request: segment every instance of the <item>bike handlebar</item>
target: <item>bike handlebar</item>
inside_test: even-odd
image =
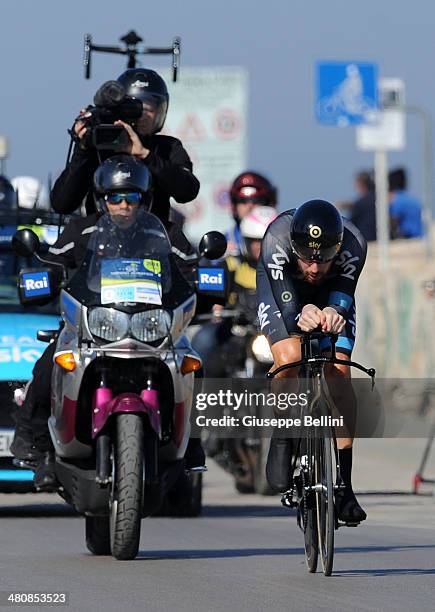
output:
[[[356,362],[349,360],[345,360],[329,357],[318,356],[316,357],[304,359],[291,363],[280,366],[272,372],[268,372],[266,376],[268,378],[274,378],[279,373],[287,369],[295,368],[304,365],[308,365],[318,363],[331,363],[344,365],[354,367],[370,376],[373,380],[376,373],[374,368],[367,368]]]
[[[338,334],[335,334],[317,330],[309,332],[301,332],[303,339],[302,344],[304,345],[311,340],[316,339],[322,339],[326,337],[330,337],[333,350],[331,357],[322,356],[308,357],[302,359],[298,361],[280,366],[273,371],[266,374],[267,378],[272,379],[279,373],[288,369],[299,367],[303,365],[312,365],[318,363],[330,363],[349,366],[358,369],[371,377],[373,386],[376,372],[374,368],[367,368],[353,361],[340,359],[335,356],[335,345],[338,338]]]

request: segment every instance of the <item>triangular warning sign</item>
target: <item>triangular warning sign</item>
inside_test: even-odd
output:
[[[198,141],[203,140],[206,134],[205,129],[198,115],[194,114],[186,114],[179,126],[177,130],[177,136],[183,141]]]

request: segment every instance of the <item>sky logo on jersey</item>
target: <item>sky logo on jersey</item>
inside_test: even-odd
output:
[[[43,272],[30,272],[22,274],[22,278],[24,286],[24,295],[26,298],[30,297],[43,296],[45,295],[50,296],[51,292],[50,287],[49,274],[45,271]]]
[[[198,274],[199,282],[198,286],[200,290],[215,291],[224,291],[224,268],[198,268]]]
[[[268,263],[267,266],[271,271],[272,278],[276,281],[280,280],[282,281],[284,277],[283,274],[284,265],[289,263],[289,257],[285,250],[281,246],[277,244],[276,247],[276,252],[272,256],[273,263]]]

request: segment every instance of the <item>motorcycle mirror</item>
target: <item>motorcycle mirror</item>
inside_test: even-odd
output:
[[[38,236],[32,230],[28,229],[17,230],[12,239],[12,248],[15,254],[25,257],[31,257],[40,250],[40,242]]]
[[[205,257],[210,260],[214,260],[223,257],[227,248],[227,241],[224,235],[217,231],[212,231],[206,233],[202,238],[199,244],[199,252],[201,257]]]

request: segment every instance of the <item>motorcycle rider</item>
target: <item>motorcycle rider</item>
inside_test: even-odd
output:
[[[261,255],[257,268],[257,278],[258,314],[262,331],[268,338],[274,360],[274,369],[284,364],[295,362],[301,359],[300,340],[300,331],[309,332],[320,326],[322,331],[337,334],[336,355],[339,359],[350,360],[355,338],[355,302],[354,295],[358,279],[365,262],[367,245],[362,235],[349,220],[344,220],[333,205],[324,200],[311,200],[297,208],[282,213],[271,223],[262,242]],[[337,510],[339,519],[345,522],[360,522],[366,518],[366,514],[359,504],[352,489],[352,437],[338,439],[340,467],[345,487],[342,495],[337,496]],[[269,483],[275,490],[286,491],[291,487],[292,475],[290,471],[292,447],[292,439],[275,436],[271,441],[266,471]],[[330,364],[324,369],[328,379],[345,381],[350,378],[350,367],[339,364]],[[350,385],[342,385],[346,391],[346,403],[335,398],[331,387],[330,390],[338,409],[355,408],[355,399]],[[279,373],[277,377],[295,378],[298,373],[296,368]],[[329,338],[325,338],[320,345],[327,352],[331,345]]]
[[[277,207],[277,190],[265,176],[259,173],[247,170],[241,173],[234,180],[229,191],[232,215],[235,222],[234,226],[226,235],[228,245],[227,254],[237,256],[240,252],[241,247],[243,242],[240,231],[240,225],[243,219],[250,213],[254,206],[260,205],[275,208]]]
[[[247,170],[238,175],[234,180],[229,191],[234,226],[226,233],[227,245],[226,255],[238,258],[243,250],[243,238],[241,234],[240,227],[242,220],[257,206],[276,208],[277,204],[277,190],[265,176],[257,172]],[[193,346],[204,359],[213,367],[208,357],[216,349],[216,326],[210,323],[202,326],[193,339]],[[212,309],[217,321],[222,308],[221,304],[215,304]]]
[[[95,223],[101,214],[108,213],[120,229],[126,230],[133,224],[140,206],[153,212],[154,206],[151,189],[151,176],[146,166],[132,156],[120,155],[107,159],[96,171],[94,177],[94,195],[97,212],[85,218],[77,218],[70,221],[56,242],[49,250],[45,260],[63,264],[70,272],[79,267],[86,253],[86,246],[92,233],[96,228]],[[18,424],[11,451],[19,459],[38,461],[34,482],[38,489],[50,489],[55,485],[54,456],[47,422],[50,414],[51,378],[56,343],[52,341],[35,365],[33,372],[33,378],[28,388],[24,403],[18,414]],[[199,457],[198,440],[193,438],[192,449],[186,451],[186,467],[204,465],[204,455],[201,447],[202,456]],[[27,417],[30,412],[33,438],[29,438],[28,431],[21,426],[22,419]],[[175,253],[175,259],[180,268],[184,260]]]
[[[240,295],[247,294],[252,296],[252,306],[255,310],[256,269],[261,247],[261,241],[268,226],[276,216],[275,209],[268,206],[256,205],[240,223],[240,251],[238,257],[229,254],[221,264],[225,271],[228,296],[227,303],[230,308],[236,308]],[[232,337],[231,331],[232,323],[231,319],[219,320],[219,310],[215,312],[216,322],[205,323],[192,340],[192,347],[202,356],[205,372],[208,377],[217,378],[224,376],[226,364],[218,357],[223,355],[222,348]],[[246,312],[251,305],[244,304],[242,309]],[[255,318],[257,313],[253,312],[251,317]]]
[[[116,81],[123,86],[126,95],[141,101],[143,105],[143,113],[134,128],[119,119],[114,125],[122,126],[128,133],[130,144],[125,153],[132,155],[141,163],[145,165],[151,174],[153,186],[153,213],[160,218],[167,230],[174,252],[180,258],[185,260],[185,267],[195,264],[195,255],[189,242],[179,226],[169,220],[171,197],[180,203],[186,203],[195,199],[199,191],[199,182],[192,172],[192,163],[186,151],[179,140],[173,137],[159,134],[164,125],[169,103],[169,96],[166,84],[157,72],[144,68],[132,68],[123,72]],[[83,110],[75,122],[72,131],[76,142],[71,160],[55,182],[51,194],[51,203],[55,211],[62,214],[72,213],[79,208],[84,198],[87,215],[95,213],[95,205],[92,193],[93,176],[100,162],[97,151],[91,144],[88,136],[90,112]]]

